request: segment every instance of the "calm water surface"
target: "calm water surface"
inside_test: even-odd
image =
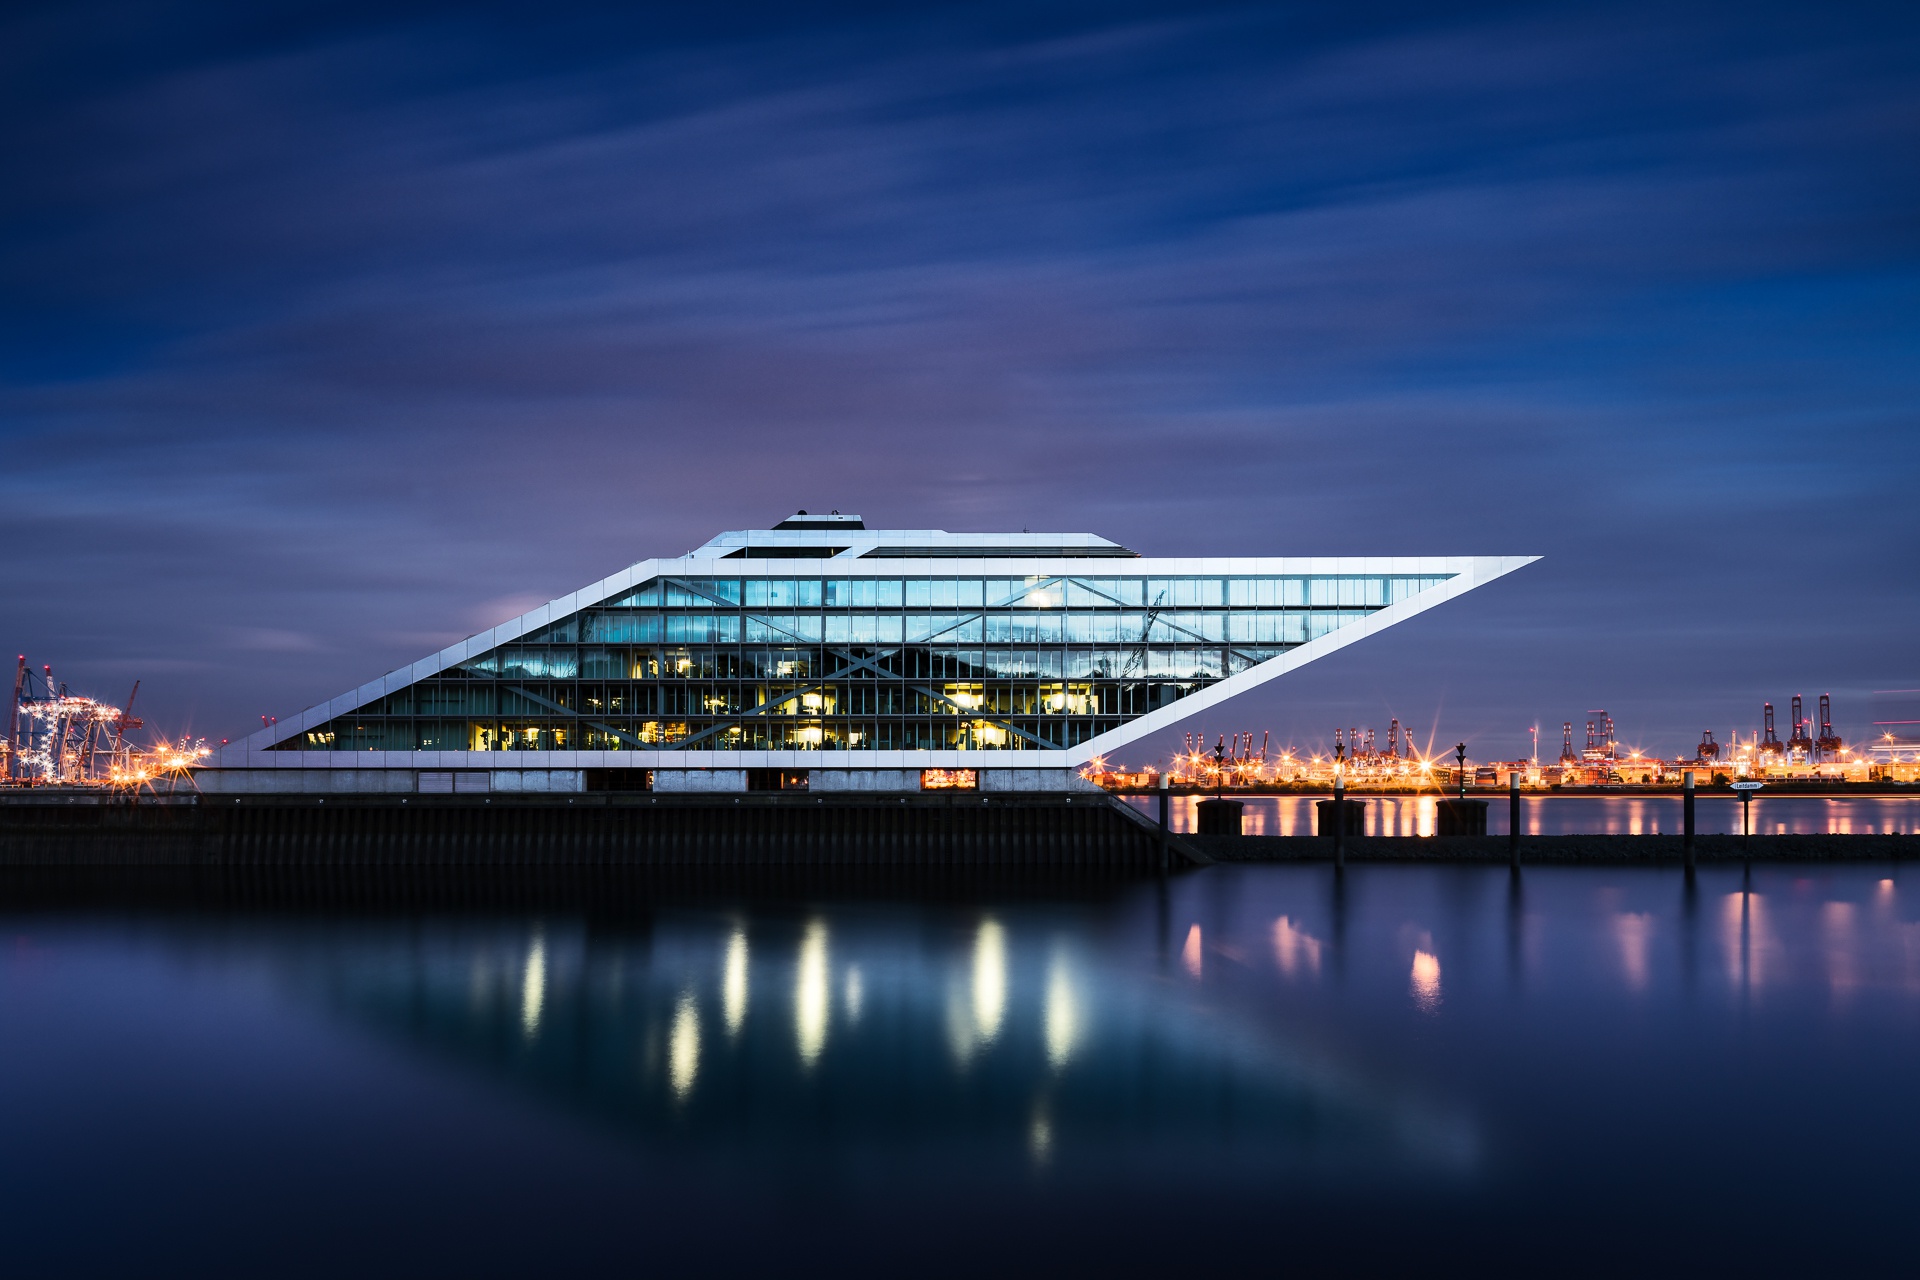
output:
[[[1683,799],[1678,795],[1549,795],[1524,794],[1521,828],[1526,835],[1679,834],[1683,829]],[[1751,805],[1753,834],[1859,834],[1912,833],[1920,831],[1920,796],[1887,795],[1835,798],[1764,794]],[[1313,834],[1316,802],[1330,796],[1243,796],[1243,834],[1288,836]],[[1368,836],[1433,835],[1436,797],[1357,795],[1350,800],[1364,803],[1363,816]],[[1705,834],[1738,834],[1742,831],[1741,802],[1727,795],[1696,797],[1696,831]],[[1177,832],[1197,830],[1197,803],[1205,797],[1170,796],[1170,824]],[[1492,795],[1488,808],[1488,834],[1505,835],[1509,829],[1507,796]],[[1130,796],[1127,802],[1157,821],[1158,797]]]
[[[0,1219],[11,1274],[530,1274],[582,1268],[986,1274],[1219,1265],[1353,1272],[1469,1265],[1491,1272],[1895,1272],[1911,1268],[1920,1177],[1920,881],[1894,867],[1704,868],[1690,888],[1679,871],[1393,867],[1219,867],[1173,880],[929,901],[926,892],[627,897],[583,911],[271,911],[4,906],[0,991]]]

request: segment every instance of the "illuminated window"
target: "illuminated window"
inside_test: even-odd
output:
[[[926,769],[921,771],[921,789],[926,790],[978,790],[977,771],[972,769]]]

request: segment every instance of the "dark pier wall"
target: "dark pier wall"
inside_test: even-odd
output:
[[[213,796],[186,803],[100,803],[9,797],[0,806],[0,866],[396,866],[430,868],[643,866],[668,868],[805,866],[1012,867],[1149,871],[1164,865],[1160,833],[1104,795],[741,795],[737,796],[586,795],[518,798],[441,796],[375,797]],[[1176,865],[1197,859],[1176,836],[1168,851]]]
[[[1778,861],[1866,861],[1920,858],[1920,835],[1816,834],[1792,835],[1705,835],[1696,837],[1696,859],[1702,862]],[[1687,855],[1680,835],[1561,835],[1522,837],[1516,852],[1525,864],[1595,863],[1626,864],[1670,863],[1679,866]],[[1372,837],[1346,839],[1344,854],[1349,862],[1508,862],[1514,851],[1503,836]],[[1318,837],[1228,836],[1187,835],[1185,840],[1217,862],[1262,862],[1333,861],[1334,840]]]

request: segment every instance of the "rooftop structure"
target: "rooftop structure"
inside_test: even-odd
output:
[[[1089,762],[1528,563],[1535,557],[1285,558],[1149,558],[1087,533],[956,534],[938,530],[868,530],[859,516],[799,514],[768,529],[726,532],[681,557],[645,561],[224,747],[201,782],[209,790],[734,790],[760,786],[892,790],[944,784],[1031,790],[1072,785]]]

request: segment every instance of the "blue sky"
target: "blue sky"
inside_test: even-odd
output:
[[[1152,554],[1537,553],[1543,562],[1189,726],[1314,742],[1340,726],[1402,720],[1491,757],[1605,705],[1631,742],[1667,752],[1757,721],[1761,701],[1832,690],[1843,731],[1860,732],[1875,688],[1920,686],[1920,521],[1920,18],[1897,5],[1088,6],[572,7],[76,4],[9,10],[0,29],[0,357],[0,587],[7,644],[110,700],[138,677],[151,723],[221,738],[298,709],[616,568],[808,507],[862,511],[872,525],[1092,530]]]

